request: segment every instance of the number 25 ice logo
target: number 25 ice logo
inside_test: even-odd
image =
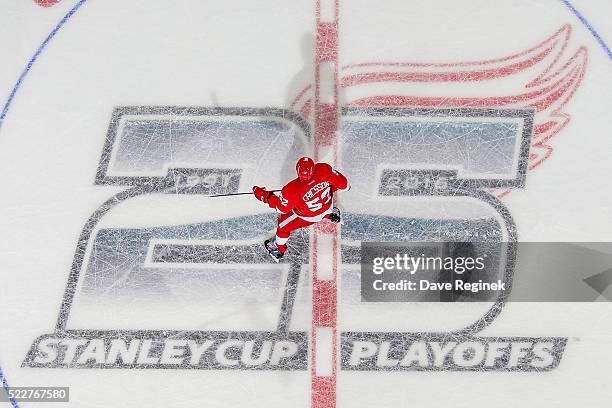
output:
[[[81,231],[54,333],[37,337],[23,363],[29,367],[165,368],[304,370],[308,369],[308,333],[304,315],[310,313],[308,298],[309,237],[303,233],[293,243],[301,247],[280,264],[272,264],[260,246],[263,237],[270,234],[274,226],[274,213],[244,214],[242,210],[213,204],[205,195],[243,190],[258,182],[277,186],[292,178],[295,159],[312,151],[309,123],[295,113],[279,109],[172,107],[136,107],[117,107],[112,115],[95,182],[109,189],[111,196],[89,218]],[[363,241],[431,241],[433,250],[448,250],[441,243],[483,239],[509,243],[498,265],[499,276],[511,286],[517,233],[511,214],[496,196],[500,192],[524,186],[528,168],[542,162],[547,139],[540,137],[564,126],[555,120],[540,123],[538,118],[566,95],[574,90],[578,53],[562,70],[551,74],[552,65],[532,83],[537,86],[559,77],[551,87],[529,99],[474,101],[475,109],[452,106],[433,109],[426,98],[391,98],[380,94],[347,103],[340,116],[340,169],[352,182],[351,198],[346,200],[340,248],[342,262],[339,299],[341,363],[342,370],[472,370],[543,371],[558,366],[567,340],[559,337],[481,337],[477,333],[501,315],[505,295],[462,311],[456,303],[452,320],[443,304],[429,305],[426,319],[414,304],[381,305],[359,302],[359,244]],[[508,59],[455,68],[504,73],[503,63],[529,68],[557,49],[560,57],[570,30],[565,28],[536,48]],[[367,81],[385,81],[384,66],[368,74],[349,67],[342,81],[345,88]],[[558,99],[537,102],[551,91]]]

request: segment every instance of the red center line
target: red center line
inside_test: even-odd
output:
[[[337,278],[339,227],[328,222],[316,223],[312,230],[311,241],[312,289],[312,318],[310,351],[311,361],[311,408],[332,408],[336,407],[337,349],[337,298],[338,282]],[[315,160],[322,159],[325,149],[331,155],[332,165],[337,167],[338,147],[336,135],[338,122],[338,0],[316,0],[315,94],[314,115],[314,142]],[[317,249],[321,240],[331,243],[331,254],[321,254]],[[326,78],[333,71],[332,81],[321,81],[322,68],[326,70]],[[321,101],[321,91],[332,96],[331,101],[327,98]],[[317,361],[317,349],[326,351],[319,353],[318,357],[327,361]],[[322,3],[326,10],[321,9]],[[333,12],[328,7],[333,7]]]

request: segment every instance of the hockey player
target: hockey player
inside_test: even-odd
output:
[[[348,191],[350,186],[346,177],[326,163],[315,163],[310,157],[301,157],[296,164],[297,177],[285,185],[278,195],[268,190],[264,187],[254,186],[253,193],[257,199],[267,204],[280,213],[277,224],[276,236],[264,242],[265,247],[273,258],[278,262],[287,250],[287,242],[292,231],[308,226],[321,221],[326,218],[333,222],[337,223],[341,220],[339,208],[333,207],[333,194],[337,191]]]

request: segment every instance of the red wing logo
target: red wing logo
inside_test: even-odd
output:
[[[586,47],[579,47],[570,58],[566,52],[571,35],[571,25],[565,25],[549,38],[532,48],[520,53],[503,58],[481,61],[454,63],[412,63],[394,62],[349,64],[342,67],[340,75],[344,106],[429,107],[440,107],[532,109],[536,112],[528,167],[531,171],[552,155],[553,148],[548,144],[549,140],[559,133],[570,121],[570,116],[564,112],[564,107],[580,85],[586,69],[588,54]],[[311,104],[312,88],[307,86],[291,105],[293,109],[307,116]]]

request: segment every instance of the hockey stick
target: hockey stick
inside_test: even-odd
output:
[[[209,197],[212,198],[215,197],[226,197],[230,196],[249,195],[254,193],[252,192],[241,192],[239,193],[233,193],[223,194],[209,195],[205,197]],[[278,192],[282,190],[268,190],[266,191],[273,192]]]

